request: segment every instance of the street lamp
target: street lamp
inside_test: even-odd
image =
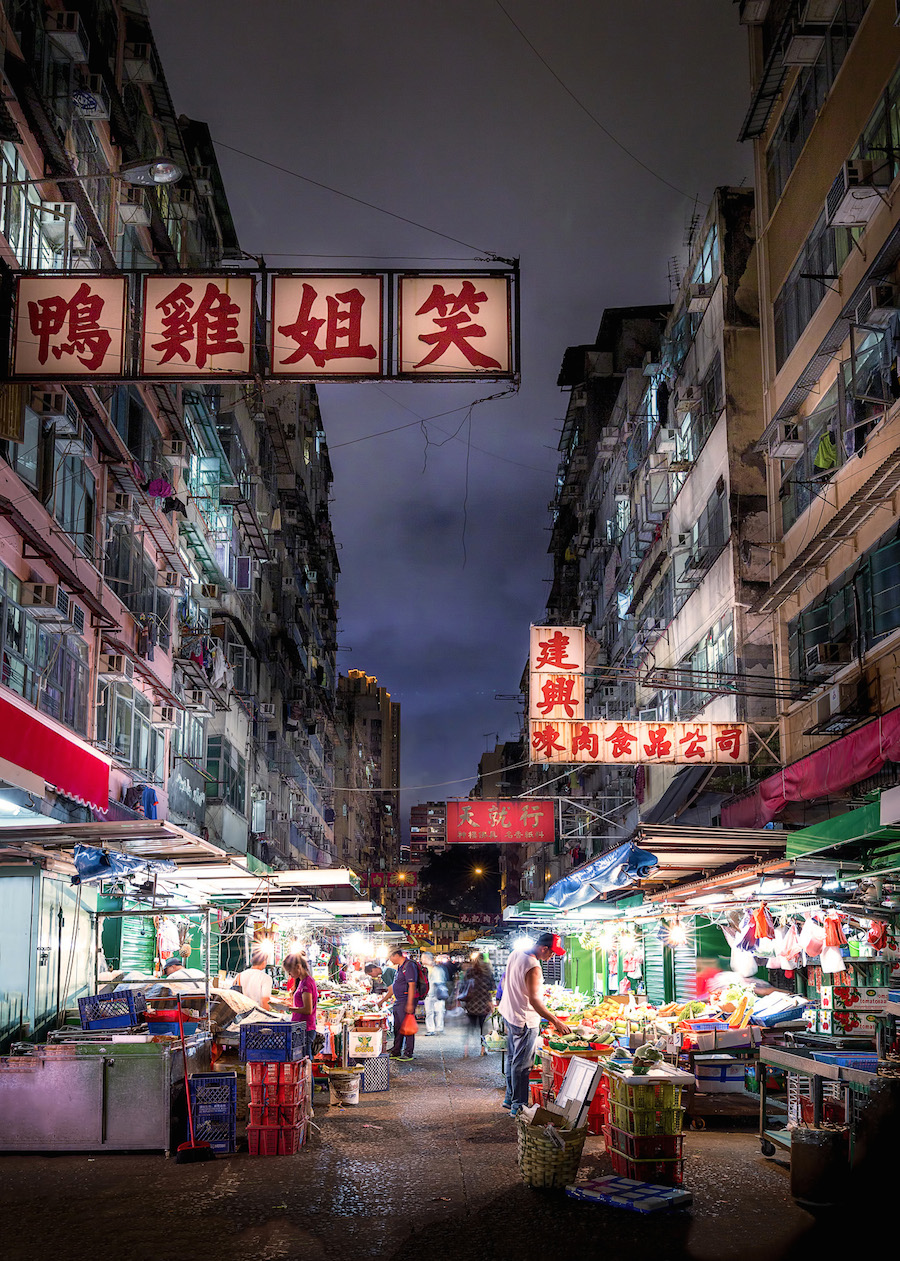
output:
[[[173,184],[182,178],[185,173],[184,169],[171,159],[163,157],[136,159],[125,163],[116,171],[93,174],[48,175],[0,182],[0,188],[29,186],[49,182],[61,184],[99,179],[119,180],[126,184],[143,187],[151,187]]]

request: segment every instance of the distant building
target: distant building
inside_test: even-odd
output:
[[[439,852],[446,848],[446,802],[427,802],[413,805],[410,811],[410,863],[417,864],[426,860],[429,851]]]

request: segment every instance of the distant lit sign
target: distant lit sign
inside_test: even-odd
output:
[[[399,290],[400,322],[399,375],[509,373],[511,364],[511,321],[509,280],[504,277],[450,275],[446,276],[401,276]]]
[[[750,760],[747,724],[694,722],[668,723],[593,720],[589,721],[549,721],[531,718],[530,723],[530,759],[531,763],[674,764],[746,764]]]
[[[278,274],[272,277],[272,307],[270,341],[270,371],[273,376],[293,377],[300,373],[307,376],[362,375],[382,376],[383,372],[383,282],[380,276],[327,276]]]
[[[447,801],[447,842],[473,844],[510,843],[547,843],[555,840],[555,801],[523,799],[489,801]]]
[[[125,353],[125,318],[127,283],[124,275],[106,278],[48,274],[43,276],[21,276],[17,278],[13,357],[13,374],[22,377],[54,378],[93,377],[101,378],[123,374]]]
[[[231,376],[250,376],[253,367],[254,281],[253,276],[146,276],[144,283],[144,314],[141,345],[141,375],[148,377],[196,378],[205,376],[214,379]]]
[[[532,625],[530,633],[530,668],[529,711],[530,719],[550,721],[580,719],[584,717],[585,686],[585,633],[583,627],[545,627]]]

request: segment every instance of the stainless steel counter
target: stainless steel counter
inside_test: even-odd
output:
[[[110,1039],[36,1047],[31,1054],[0,1059],[0,1151],[171,1150],[185,1139],[184,1077],[181,1048],[161,1043],[115,1042]],[[208,1034],[196,1034],[187,1040],[187,1073],[209,1071],[211,1039]]]

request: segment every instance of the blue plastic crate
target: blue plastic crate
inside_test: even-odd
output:
[[[237,1074],[233,1071],[222,1072],[192,1073],[189,1077],[190,1098],[195,1109],[208,1107],[236,1109],[237,1095]]]
[[[878,1064],[878,1057],[876,1053],[824,1052],[812,1052],[811,1058],[817,1062],[866,1071],[876,1072]]]
[[[284,1062],[302,1059],[305,1042],[305,1027],[298,1022],[245,1022],[240,1025],[240,1060],[246,1062]]]
[[[132,1027],[141,1023],[147,1007],[144,993],[125,990],[91,995],[78,999],[79,1013],[82,1029],[89,1030]]]
[[[195,1110],[194,1115],[194,1136],[196,1142],[208,1142],[215,1152],[228,1153],[235,1151],[236,1135],[236,1119],[234,1110],[208,1108]],[[186,1138],[190,1137],[189,1126]]]

